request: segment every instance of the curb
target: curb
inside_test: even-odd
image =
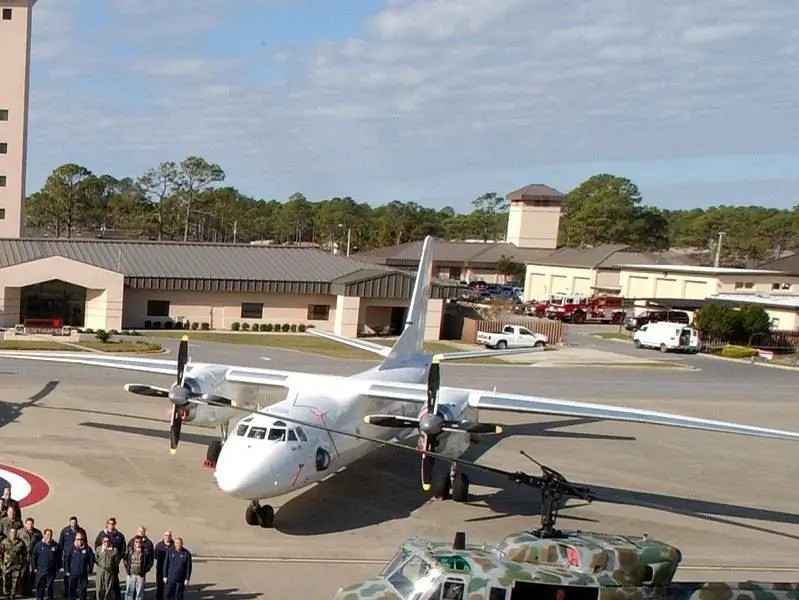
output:
[[[799,373],[799,366],[795,367],[786,365],[772,364],[765,362],[751,362],[751,359],[745,358],[740,359],[718,356],[704,353],[700,353],[698,356],[702,356],[706,358],[740,364],[746,364],[752,366],[764,367],[768,368],[785,370]]]

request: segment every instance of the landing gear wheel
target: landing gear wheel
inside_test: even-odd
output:
[[[455,479],[452,486],[452,499],[456,502],[465,502],[468,500],[469,486],[469,477],[465,474],[458,474]]]
[[[274,525],[274,515],[275,517],[274,509],[269,505],[262,505],[257,512],[258,524],[263,528],[272,528]]]
[[[246,508],[245,514],[245,520],[247,524],[251,526],[255,526],[259,524],[258,521],[257,509],[261,507],[255,507],[251,505]]]
[[[449,472],[442,472],[436,473],[434,472],[431,488],[432,493],[435,498],[443,500],[449,499],[451,494],[451,484]]]
[[[212,468],[216,466],[218,459],[222,449],[223,441],[217,440],[208,444],[206,460],[204,466],[208,468]]]

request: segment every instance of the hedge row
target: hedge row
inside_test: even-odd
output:
[[[722,348],[720,355],[727,358],[750,358],[756,356],[758,353],[757,349],[746,347],[733,345],[729,345]]]
[[[272,332],[283,332],[302,333],[314,327],[313,325],[297,324],[291,324],[285,323],[281,324],[261,323],[262,324],[255,323],[251,324],[247,323],[234,322],[230,325],[232,331]]]
[[[160,329],[162,328],[166,330],[177,329],[177,330],[186,329],[208,331],[210,330],[210,325],[207,321],[201,323],[188,321],[180,322],[167,321],[162,324],[160,321],[154,321],[146,320],[144,323],[144,329]]]

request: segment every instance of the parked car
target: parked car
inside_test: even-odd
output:
[[[700,348],[700,342],[697,330],[682,323],[663,321],[643,324],[634,335],[633,340],[636,348],[656,348],[663,352],[675,351],[697,353]]]
[[[625,328],[630,331],[635,331],[645,324],[656,322],[667,322],[678,323],[686,325],[690,324],[690,319],[688,313],[681,311],[676,311],[660,310],[652,311],[650,310],[635,316],[630,317],[625,320]]]
[[[503,328],[502,333],[490,333],[479,331],[476,337],[477,343],[483,345],[487,348],[496,349],[514,348],[521,347],[542,348],[548,344],[548,337],[543,334],[533,332],[525,327],[516,325],[508,325]]]

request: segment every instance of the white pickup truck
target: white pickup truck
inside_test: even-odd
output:
[[[547,345],[548,341],[548,337],[543,334],[533,332],[525,327],[517,325],[508,325],[503,328],[502,333],[491,333],[478,331],[476,338],[477,344],[483,345],[487,348],[496,349],[515,348],[522,347],[541,348]]]

